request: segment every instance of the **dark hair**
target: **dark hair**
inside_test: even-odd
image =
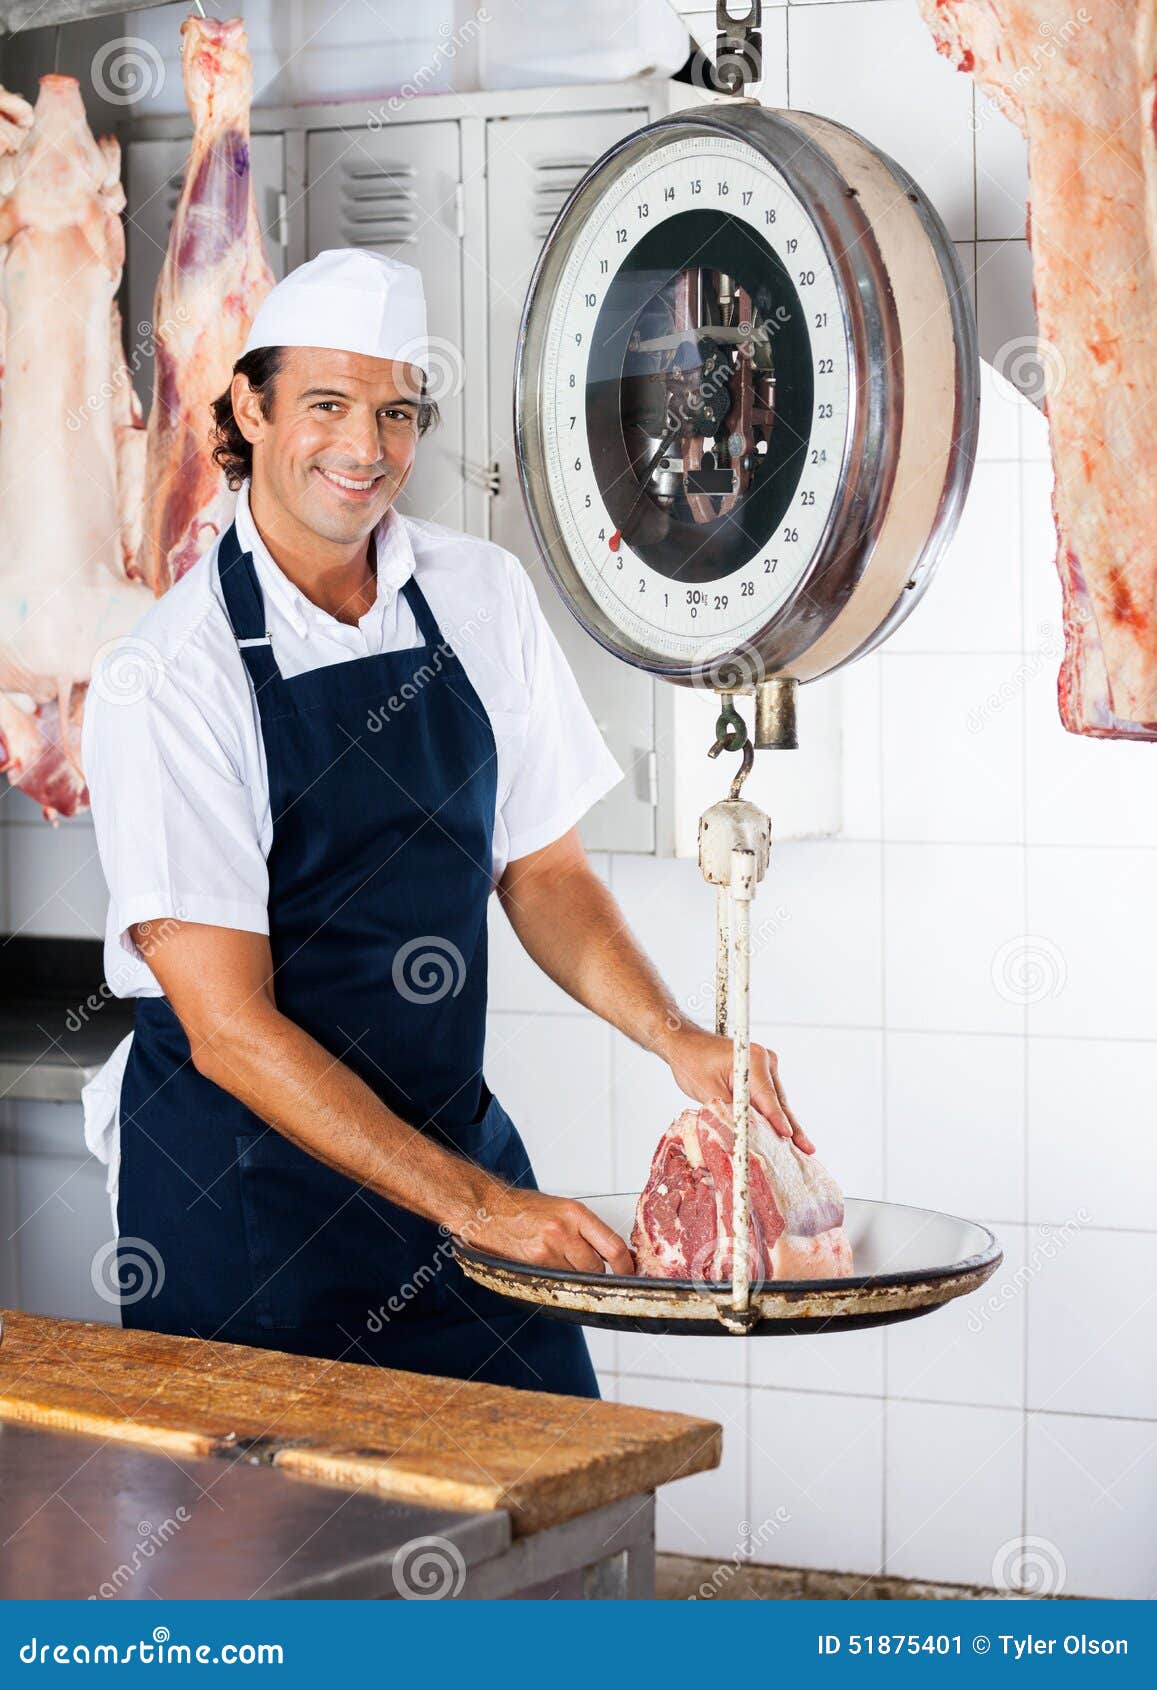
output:
[[[224,473],[228,486],[233,490],[240,488],[242,481],[252,473],[253,454],[251,445],[239,429],[233,408],[230,387],[212,402],[214,444],[212,457]],[[233,373],[245,376],[251,387],[259,396],[262,415],[267,418],[271,415],[274,383],[282,364],[284,347],[263,347],[246,354],[235,363]],[[438,402],[427,396],[427,382],[423,374],[418,406],[417,423],[419,438],[440,421]]]

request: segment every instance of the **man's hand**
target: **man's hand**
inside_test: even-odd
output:
[[[605,1262],[616,1274],[634,1274],[633,1256],[625,1242],[580,1201],[552,1196],[536,1191],[495,1184],[486,1194],[484,1208],[459,1233],[480,1250],[537,1266],[601,1274]]]
[[[664,1051],[676,1082],[685,1094],[702,1104],[718,1097],[732,1098],[733,1046],[731,1039],[696,1028],[683,1028]],[[781,1136],[791,1138],[801,1151],[811,1154],[815,1147],[795,1118],[787,1102],[778,1073],[778,1062],[775,1053],[753,1042],[750,1046],[750,1096],[752,1104]]]

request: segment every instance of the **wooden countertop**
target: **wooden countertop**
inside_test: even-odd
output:
[[[720,1463],[722,1432],[718,1424],[691,1416],[292,1355],[278,1352],[5,1311],[0,1356],[0,1418],[143,1444],[181,1454],[235,1458],[243,1451],[289,1472],[351,1489],[364,1488],[401,1500],[464,1509],[509,1511],[515,1534],[532,1532]]]

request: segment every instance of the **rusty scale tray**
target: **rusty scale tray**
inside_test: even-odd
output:
[[[539,1307],[556,1318],[593,1326],[676,1335],[778,1335],[846,1331],[915,1318],[981,1287],[1004,1257],[995,1235],[983,1225],[933,1211],[883,1201],[847,1199],[845,1224],[857,1272],[846,1278],[805,1281],[752,1281],[747,1310],[733,1308],[731,1284],[545,1269],[486,1253],[455,1239],[455,1256],[468,1276],[501,1295]],[[622,1236],[629,1238],[638,1192],[587,1197],[582,1200]]]

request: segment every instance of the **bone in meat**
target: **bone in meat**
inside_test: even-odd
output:
[[[0,159],[0,272],[5,312],[4,415],[0,438],[0,507],[5,515],[0,556],[0,767],[52,816],[74,813],[88,801],[79,762],[79,708],[95,657],[106,644],[130,631],[148,604],[126,575],[126,538],[132,535],[118,485],[118,463],[133,458],[121,435],[135,429],[131,401],[118,386],[116,365],[124,366],[114,301],[124,261],[119,146],[108,137],[96,142],[89,130],[77,81],[69,76],[43,76],[32,121],[19,148]]]
[[[684,1110],[661,1139],[637,1205],[631,1241],[639,1275],[725,1282],[731,1278],[734,1229],[732,1211],[734,1137],[731,1104],[716,1098],[709,1105]],[[752,1279],[816,1279],[844,1277],[853,1271],[851,1250],[844,1229],[844,1200],[834,1181],[820,1163],[777,1134],[753,1107],[749,1114],[749,1264]]]
[[[235,501],[211,455],[211,404],[227,387],[255,311],[275,280],[265,259],[250,170],[249,129],[252,69],[243,23],[190,16],[181,26],[184,85],[194,124],[191,151],[157,290],[154,310],[155,364],[153,401],[149,417],[145,536],[146,576],[159,596],[209,548],[231,518]]]
[[[1064,0],[919,0],[939,50],[969,74],[1027,137],[1030,178],[1029,230],[1038,332],[1055,362],[1047,395],[1066,647],[1058,688],[1062,720],[1069,731],[1098,737],[1157,739],[1157,324],[1153,309],[1157,249],[1157,144],[1154,132],[1155,24],[1152,0],[1120,0],[1092,12],[1076,11]]]

